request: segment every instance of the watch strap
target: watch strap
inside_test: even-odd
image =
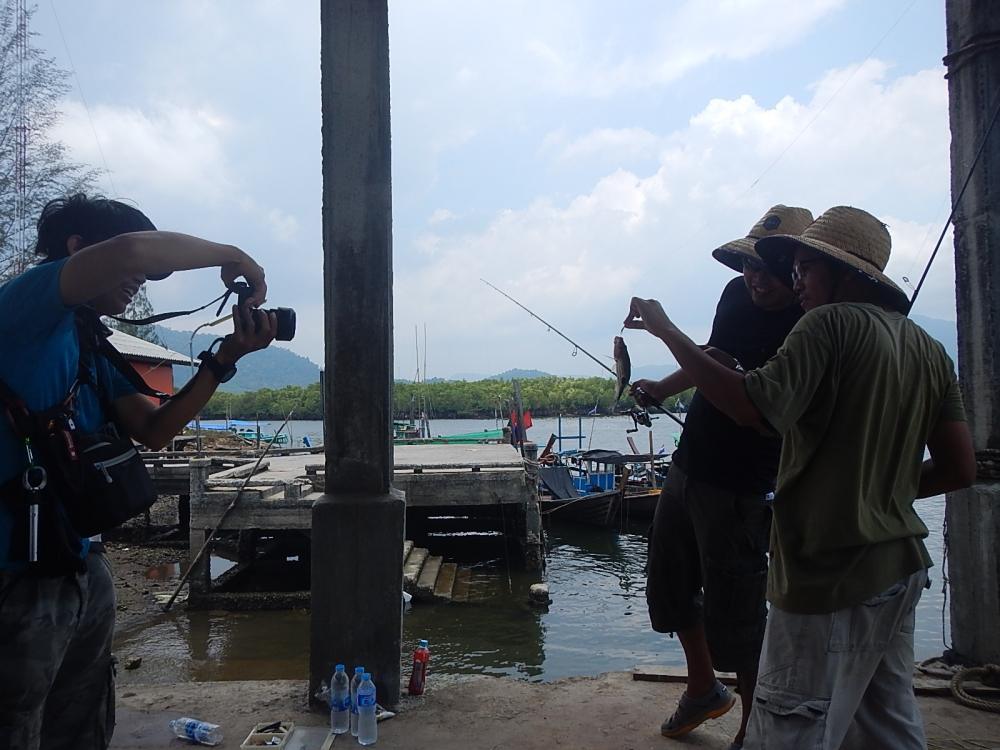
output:
[[[236,366],[232,365],[226,366],[220,363],[213,352],[207,350],[200,353],[198,357],[204,367],[208,369],[219,383],[224,383],[231,379],[236,373]]]

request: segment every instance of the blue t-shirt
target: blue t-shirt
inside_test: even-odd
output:
[[[59,280],[65,259],[36,266],[0,286],[0,378],[23,399],[30,410],[41,411],[54,406],[65,399],[78,373],[79,347],[74,310],[63,303],[59,292]],[[18,475],[28,465],[24,444],[13,432],[5,414],[0,413],[0,484]],[[82,432],[96,431],[105,420],[97,392],[91,385],[83,385],[77,393],[75,421]],[[104,386],[112,400],[135,392],[134,387],[102,357],[97,357],[95,379]],[[22,561],[10,561],[11,516],[5,505],[0,501],[0,568],[15,566]]]

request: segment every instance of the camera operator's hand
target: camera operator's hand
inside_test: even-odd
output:
[[[232,307],[234,326],[234,331],[223,339],[216,357],[224,364],[234,364],[241,358],[251,352],[266,348],[274,340],[277,329],[277,321],[275,313],[253,308],[246,302]]]
[[[256,308],[266,300],[266,293],[267,289],[264,271],[262,267],[248,255],[240,250],[236,250],[241,257],[236,261],[225,263],[221,266],[221,278],[227,289],[232,289],[236,279],[242,276],[252,289],[252,293],[247,300],[251,306]]]

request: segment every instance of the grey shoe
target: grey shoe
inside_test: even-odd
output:
[[[690,732],[706,720],[724,715],[736,704],[736,697],[717,679],[711,691],[693,699],[685,690],[674,713],[661,724],[661,734],[666,737],[673,738],[682,736]]]

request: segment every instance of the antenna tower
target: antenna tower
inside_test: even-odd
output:
[[[28,237],[27,163],[28,121],[27,104],[28,100],[27,81],[29,72],[27,16],[25,0],[17,0],[16,9],[15,54],[17,70],[16,107],[14,123],[14,187],[15,193],[13,227],[13,255],[9,259],[4,270],[8,276],[15,276],[24,271],[29,264]]]

